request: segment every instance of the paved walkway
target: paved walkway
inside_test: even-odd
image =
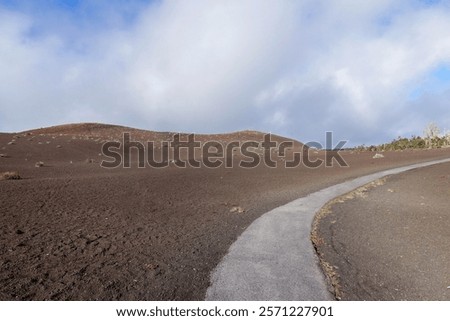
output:
[[[335,185],[296,200],[266,213],[252,223],[243,233],[230,248],[228,253],[214,271],[211,278],[211,284],[206,295],[206,300],[296,300],[300,301],[311,300],[333,300],[332,296],[327,289],[326,281],[321,270],[310,239],[311,227],[315,214],[329,201],[377,179],[409,170],[450,161],[450,159],[427,162],[384,171],[358,178],[341,184]]]

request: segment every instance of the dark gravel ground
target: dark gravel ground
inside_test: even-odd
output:
[[[445,163],[411,171],[390,177],[386,180],[385,184],[370,188],[367,192],[357,193],[356,197],[335,203],[330,207],[331,211],[319,221],[318,233],[323,242],[318,248],[322,258],[332,266],[333,271],[328,270],[328,274],[336,273],[338,284],[338,295],[344,300],[450,300],[450,163]]]
[[[99,166],[101,143],[122,131],[120,127],[83,125],[75,128],[68,126],[34,131],[33,134],[0,134],[0,153],[8,155],[0,158],[0,172],[18,171],[23,180],[0,180],[0,300],[202,300],[208,287],[210,274],[242,231],[263,213],[289,201],[351,178],[385,169],[427,160],[449,157],[450,150],[418,151],[387,153],[383,159],[372,159],[373,153],[342,153],[350,166],[309,169],[303,166],[285,170],[282,160],[278,157],[279,168],[272,169],[262,166],[252,169],[237,168],[200,169],[171,167],[164,169],[120,169],[108,170]],[[247,140],[252,133],[221,135],[220,139]],[[158,134],[136,130],[133,134],[142,138]],[[44,161],[44,167],[34,167],[37,161]],[[244,211],[231,211],[236,206],[241,207]]]

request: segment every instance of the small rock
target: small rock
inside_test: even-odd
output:
[[[44,162],[40,161],[36,163],[35,162],[35,167],[43,167],[44,166]]]
[[[377,153],[373,156],[373,159],[384,158],[385,156],[383,154]]]
[[[57,145],[56,148],[62,148],[62,146],[61,145]]]
[[[231,213],[243,213],[244,211],[244,209],[242,207],[238,206],[233,206],[230,210]]]

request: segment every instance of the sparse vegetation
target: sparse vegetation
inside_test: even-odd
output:
[[[435,123],[431,123],[427,125],[424,131],[424,137],[414,135],[410,138],[404,138],[399,136],[398,138],[393,140],[392,142],[375,146],[376,145],[367,146],[363,145],[355,147],[354,150],[367,151],[381,152],[388,151],[393,151],[411,149],[422,149],[441,148],[450,147],[450,132],[447,132],[441,135],[441,131]]]
[[[0,180],[17,180],[21,179],[21,177],[17,171],[11,171],[7,172],[4,172],[0,174]]]

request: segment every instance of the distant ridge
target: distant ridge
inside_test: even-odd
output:
[[[63,135],[86,136],[93,138],[110,139],[116,140],[121,138],[125,131],[131,134],[132,139],[139,140],[157,141],[166,140],[171,140],[177,132],[161,132],[134,128],[118,125],[98,123],[72,123],[23,131],[18,134],[24,134],[31,133],[41,135]],[[214,140],[223,142],[236,141],[262,141],[266,133],[253,130],[243,130],[229,133],[211,134],[195,134],[197,139],[201,141]],[[296,147],[304,146],[300,141],[272,134],[272,140],[279,142],[286,141],[292,141]],[[184,136],[191,133],[179,133]]]

